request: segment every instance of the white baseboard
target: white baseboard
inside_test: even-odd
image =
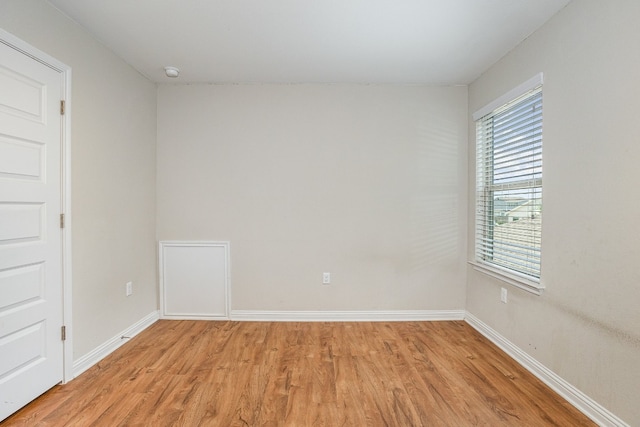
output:
[[[139,321],[129,327],[88,353],[73,362],[73,378],[75,378],[99,362],[111,353],[129,341],[122,337],[133,337],[141,332],[159,319],[159,311],[154,311]]]
[[[166,320],[198,320],[213,321],[217,321],[232,320],[228,316],[224,315],[219,315],[221,316],[215,315],[161,315],[159,319]]]
[[[629,425],[555,373],[549,369],[490,327],[467,311],[465,318],[466,322],[505,352],[517,362],[569,402],[571,404],[600,426],[623,427],[630,427]]]
[[[441,321],[464,320],[465,314],[465,310],[409,310],[387,311],[275,311],[253,310],[231,310],[231,320],[238,321],[353,321]]]

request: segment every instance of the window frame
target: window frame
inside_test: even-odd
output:
[[[519,288],[540,296],[544,288],[541,279],[541,268],[539,277],[535,277],[506,267],[483,260],[478,257],[478,233],[474,231],[473,260],[469,262],[475,270],[483,273]],[[477,128],[478,121],[506,106],[526,94],[540,88],[543,84],[543,74],[539,73],[510,91],[501,96],[477,111],[473,115],[474,124]],[[474,213],[477,215],[478,189],[478,181],[479,177],[476,169],[476,182],[474,194],[476,194],[474,202]],[[476,168],[478,163],[478,154],[477,145],[479,142],[476,134]],[[477,229],[480,223],[477,217],[474,217],[474,229]],[[540,192],[542,192],[542,178],[540,178]]]

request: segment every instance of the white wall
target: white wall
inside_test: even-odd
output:
[[[0,27],[72,67],[72,155],[73,342],[75,360],[84,355],[156,309],[157,305],[155,230],[155,163],[156,87],[95,40],[80,27],[45,2],[37,0],[1,0],[0,5]],[[124,288],[126,281],[134,281],[134,294],[126,299]]]
[[[159,240],[227,240],[231,242],[232,310],[394,310],[463,309],[465,296],[467,87],[338,85],[159,85],[158,98],[157,236]],[[332,285],[322,286],[322,271],[332,272]]]
[[[491,68],[469,88],[469,109],[471,113],[540,71],[544,72],[544,197],[542,280],[547,289],[540,298],[511,287],[508,305],[500,304],[500,287],[505,285],[470,268],[466,309],[631,425],[640,425],[640,406],[637,401],[640,390],[640,311],[637,306],[640,299],[640,229],[637,221],[640,213],[639,173],[640,147],[640,121],[636,117],[640,107],[640,93],[637,80],[640,75],[639,32],[640,3],[635,0],[575,0],[545,26]],[[473,257],[473,194],[469,193],[469,257]],[[470,120],[470,189],[474,184],[473,125]]]

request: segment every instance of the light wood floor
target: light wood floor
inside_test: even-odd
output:
[[[593,426],[589,420],[512,360],[464,322],[288,323],[177,321],[158,321],[127,344],[67,385],[57,386],[5,421],[2,425],[57,426],[471,426]]]

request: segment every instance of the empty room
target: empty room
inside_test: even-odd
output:
[[[640,3],[635,0],[324,0],[103,0],[0,0],[0,424],[10,426],[197,426],[640,426],[640,268],[639,120],[632,115],[640,106]]]

